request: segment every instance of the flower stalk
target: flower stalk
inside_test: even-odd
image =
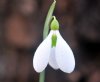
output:
[[[44,26],[43,35],[43,39],[45,39],[47,37],[49,30],[50,23],[52,19],[52,15],[54,11],[56,3],[56,1],[54,0],[54,1],[50,7],[50,8],[47,15]],[[44,82],[45,80],[45,70],[41,72],[39,78],[39,82]]]
[[[52,18],[53,18],[52,15],[54,11],[56,3],[56,1],[54,0],[54,1],[50,7],[50,8],[47,15],[44,26],[43,35],[43,39],[45,39],[47,37],[49,30],[50,23]]]

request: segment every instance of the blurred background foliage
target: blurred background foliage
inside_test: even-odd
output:
[[[42,41],[42,37],[43,27],[46,15],[50,6],[53,1],[54,0],[0,0],[0,82],[38,82],[39,74],[35,72],[32,63],[33,56],[35,51],[37,47]],[[66,40],[71,47],[74,53],[76,61],[76,67],[73,73],[69,74],[64,73],[59,70],[56,71],[51,68],[48,66],[46,70],[46,82],[100,82],[100,0],[57,0],[57,3],[56,8],[54,13],[59,21],[60,25],[60,31],[65,40]]]

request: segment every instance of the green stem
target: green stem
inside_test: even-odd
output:
[[[45,78],[45,71],[42,71],[40,74],[39,82],[44,82]]]
[[[50,7],[49,11],[48,12],[44,26],[43,35],[43,39],[45,39],[47,37],[49,30],[50,23],[52,18],[52,16],[56,3],[56,1],[54,0],[54,1]],[[45,69],[44,71],[40,73],[39,82],[44,82],[45,78]]]
[[[52,16],[56,3],[56,1],[54,0],[54,1],[50,7],[49,11],[48,12],[44,26],[43,35],[43,39],[45,39],[47,37],[49,30],[50,23],[52,18]]]

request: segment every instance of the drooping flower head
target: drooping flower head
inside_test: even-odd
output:
[[[39,46],[36,51],[34,55],[33,62],[33,66],[36,72],[41,72],[45,69],[48,64],[53,68],[56,70],[59,69],[63,71],[63,72],[70,73],[74,70],[75,66],[75,61],[73,53],[71,49],[64,39],[62,37],[59,31],[59,24],[56,18],[53,16],[53,19],[50,26],[51,28],[50,32],[46,38]]]

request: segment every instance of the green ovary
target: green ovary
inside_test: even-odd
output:
[[[55,16],[53,16],[53,19],[50,26],[51,28],[51,30],[59,30],[59,23]]]

